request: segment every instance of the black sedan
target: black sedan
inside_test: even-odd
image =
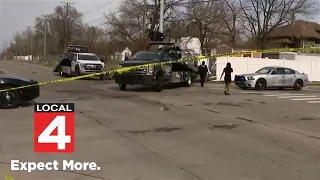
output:
[[[27,102],[35,99],[39,97],[40,96],[40,92],[38,82],[33,80],[30,80],[20,77],[5,75],[0,75],[0,108],[5,109],[15,108],[20,106],[22,102]],[[11,88],[16,88],[18,87],[22,87],[18,89],[13,89]]]

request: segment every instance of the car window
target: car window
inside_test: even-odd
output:
[[[77,59],[77,55],[74,55],[73,57],[73,61],[76,61]]]
[[[285,74],[296,74],[294,70],[289,69],[285,69]]]
[[[279,68],[275,69],[272,73],[273,74],[286,74],[285,71],[285,69],[283,68]]]
[[[172,59],[166,52],[163,57],[163,58],[165,61],[169,60],[173,60]]]
[[[256,72],[256,73],[261,74],[268,74],[275,68],[271,67],[265,67],[263,68],[262,68],[257,71]]]
[[[97,61],[100,59],[95,55],[80,54],[78,56],[78,60],[84,60]]]
[[[156,60],[160,60],[161,58],[162,53],[160,52],[143,51],[142,51],[140,51],[136,53],[131,59],[132,60],[148,61]]]

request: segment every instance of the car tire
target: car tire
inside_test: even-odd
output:
[[[156,78],[156,81],[154,87],[154,91],[157,92],[161,92],[163,88],[164,82],[164,77],[160,75],[159,74]]]
[[[298,91],[301,90],[302,90],[303,85],[303,81],[299,79],[297,80],[296,80],[294,84],[293,89]]]
[[[19,107],[20,103],[20,94],[19,90],[7,90],[9,91],[4,91],[0,92],[0,108],[3,109],[10,109]],[[5,86],[1,88],[0,89],[7,89],[14,88],[11,86]]]
[[[75,74],[76,78],[78,76],[80,76],[80,70],[78,66],[75,68]]]
[[[104,80],[105,78],[106,77],[102,74],[102,76],[101,74],[99,78],[101,79],[99,80]]]
[[[190,87],[192,83],[192,79],[190,74],[188,74],[187,81],[186,80],[185,85],[186,87]]]
[[[256,90],[260,91],[264,90],[267,86],[267,84],[265,80],[263,79],[258,79],[256,83],[255,88]]]
[[[126,89],[126,84],[119,84],[119,89],[123,91],[127,90]]]
[[[59,68],[59,74],[62,78],[63,77],[66,75],[63,73],[63,69],[61,65]]]

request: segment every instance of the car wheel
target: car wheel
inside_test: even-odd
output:
[[[105,78],[106,77],[102,74],[101,76],[100,74],[100,80],[104,80]]]
[[[156,81],[154,87],[154,91],[159,92],[161,92],[163,88],[164,81],[164,77],[160,75],[159,74],[156,78]]]
[[[4,91],[0,92],[0,108],[5,109],[17,108],[20,104],[20,95],[19,90],[6,90],[8,91]],[[0,88],[0,89],[5,90],[3,89],[8,89],[13,88],[10,86],[6,86],[2,88]]]
[[[75,70],[75,76],[77,76],[75,77],[80,76],[80,71],[79,67],[76,67]]]
[[[266,81],[263,79],[258,79],[255,86],[255,89],[260,91],[265,89],[267,85]]]
[[[187,81],[185,83],[186,87],[190,87],[192,83],[192,79],[190,75],[188,73]]]
[[[302,90],[303,85],[303,81],[299,79],[295,81],[293,89],[296,90]]]
[[[63,73],[63,69],[61,65],[59,68],[59,74],[62,78],[63,77],[66,75]]]
[[[123,91],[126,90],[126,84],[119,84],[119,89]]]

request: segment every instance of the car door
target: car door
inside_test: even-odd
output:
[[[167,80],[171,78],[172,72],[172,64],[170,63],[171,64],[167,64],[163,66],[164,76],[165,79]],[[163,56],[163,62],[167,62],[172,60],[172,58],[166,53],[164,53]]]
[[[72,59],[71,64],[71,71],[74,72],[75,72],[75,69],[78,56],[79,55],[75,54]]]
[[[283,68],[277,68],[271,73],[272,81],[272,85],[275,86],[284,86],[284,85],[285,69]]]
[[[286,87],[287,86],[290,87],[294,85],[296,77],[296,73],[295,71],[291,69],[286,68],[284,69],[285,71],[284,83]]]

